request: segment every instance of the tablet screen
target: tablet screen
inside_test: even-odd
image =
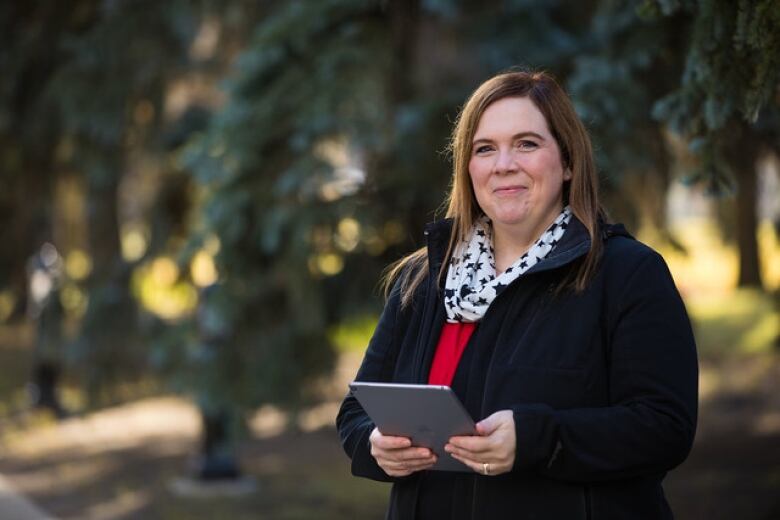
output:
[[[443,449],[449,438],[458,435],[476,435],[475,423],[456,396],[452,389],[446,386],[386,383],[354,382],[349,385],[352,393],[360,403],[383,435],[402,436],[410,438],[414,446],[428,447],[437,455],[438,459],[432,470],[473,472],[470,468],[453,458]]]

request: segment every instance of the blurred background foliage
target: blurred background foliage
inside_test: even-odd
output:
[[[775,0],[591,0],[575,2],[540,0],[265,0],[171,0],[4,1],[0,6],[0,190],[0,320],[7,328],[33,317],[36,347],[29,373],[40,404],[47,385],[59,387],[52,408],[90,409],[170,388],[195,397],[208,430],[209,416],[231,423],[227,436],[234,439],[249,412],[269,403],[297,412],[319,401],[340,351],[363,348],[382,303],[376,287],[384,266],[422,244],[422,224],[437,217],[449,183],[448,134],[459,107],[482,79],[514,65],[550,70],[569,91],[594,140],[607,205],[612,215],[664,253],[705,338],[722,310],[736,286],[753,288],[736,308],[761,309],[752,341],[715,334],[713,353],[777,343],[780,276],[778,157],[780,146],[780,6]],[[32,281],[37,268],[48,281],[36,294]],[[6,393],[0,397],[12,409],[22,398]]]

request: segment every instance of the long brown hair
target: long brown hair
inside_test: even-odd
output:
[[[569,205],[574,215],[586,228],[591,240],[591,248],[579,266],[573,279],[566,279],[561,284],[572,284],[578,292],[584,289],[595,270],[602,251],[602,245],[599,235],[599,218],[606,218],[598,198],[598,179],[590,139],[568,96],[551,75],[545,72],[511,71],[496,75],[480,85],[469,98],[456,119],[448,149],[452,157],[453,165],[451,187],[447,200],[446,217],[453,221],[447,253],[448,258],[457,241],[467,239],[474,223],[483,213],[477,202],[471,182],[468,167],[472,150],[472,142],[480,120],[487,107],[501,99],[511,97],[528,97],[544,117],[560,149],[562,166],[572,172],[571,180],[564,183],[563,202]],[[423,247],[389,266],[383,279],[386,296],[399,276],[402,306],[408,305],[415,290],[426,276],[428,271],[427,248]],[[443,261],[438,277],[445,276],[448,263]]]

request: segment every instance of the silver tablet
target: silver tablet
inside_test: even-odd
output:
[[[474,422],[450,387],[444,386],[386,383],[353,382],[349,385],[352,392],[383,435],[410,437],[413,445],[430,448],[439,458],[431,470],[474,472],[473,470],[450,456],[443,448],[450,437],[458,435],[476,435],[476,430]]]

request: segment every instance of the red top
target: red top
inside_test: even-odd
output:
[[[429,375],[428,384],[450,386],[467,343],[476,327],[477,322],[462,322],[452,323],[446,322],[442,329],[433,360]]]

